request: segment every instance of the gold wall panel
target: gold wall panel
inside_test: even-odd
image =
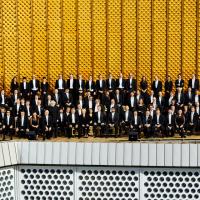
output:
[[[46,0],[32,0],[33,10],[32,8],[33,15],[32,13],[33,23],[32,21],[33,30],[32,34],[33,34],[33,72],[37,77],[37,78],[41,80],[43,76],[44,77],[47,77],[47,30],[46,15],[47,17],[46,8]]]
[[[123,64],[122,64],[124,76],[127,78],[129,73],[133,73],[134,77],[136,77],[136,65],[137,67],[136,58],[136,51],[137,39],[136,41],[137,32],[136,27],[137,29],[137,12],[136,8],[137,4],[137,0],[131,0],[133,1],[128,0],[124,0],[122,5],[122,34],[123,56]]]
[[[122,70],[125,77],[131,72],[137,77],[138,84],[144,74],[147,78],[150,90],[151,82],[156,74],[163,82],[167,74],[171,76],[174,82],[178,75],[181,72],[187,85],[188,80],[195,71],[200,75],[200,44],[199,39],[200,23],[199,0],[107,0],[0,0],[0,88],[5,87],[8,93],[9,91],[11,79],[17,74],[20,81],[24,75],[30,80],[33,73],[41,80],[43,76],[47,76],[51,87],[54,88],[55,82],[61,72],[64,76],[64,80],[68,78],[70,74],[74,74],[81,73],[86,80],[92,73],[95,81],[101,73],[105,79],[110,72],[116,79]]]
[[[107,35],[108,45],[107,43],[108,49],[108,65],[109,73],[113,74],[113,77],[116,79],[121,71],[121,0],[117,0],[113,1],[114,0],[108,0],[107,3],[108,3],[107,12],[108,10],[107,17],[108,22],[107,20],[108,26]]]
[[[92,25],[93,31],[92,29],[93,36],[92,34],[93,40],[93,69],[94,75],[93,73],[94,79],[94,80],[98,79],[98,78],[100,74],[104,77],[102,78],[106,78],[107,70],[106,64],[107,66],[106,57],[107,59],[106,50],[106,0],[93,0],[92,11],[92,16],[93,22],[92,20]]]
[[[48,48],[49,46],[48,53],[49,58],[48,69],[48,79],[50,84],[50,88],[54,88],[55,84],[55,80],[57,80],[59,74],[62,74],[62,55],[61,30],[61,1],[59,0],[48,0],[47,8],[48,12],[47,14],[48,16],[48,29],[47,33],[48,37]]]
[[[17,75],[18,70],[17,69],[18,65],[17,56],[17,25],[16,4],[15,0],[3,0],[2,2],[3,26],[3,47],[4,55],[3,53],[4,72],[4,85],[7,91],[9,91],[10,87],[10,83],[13,77],[13,76]]]
[[[153,42],[153,47],[152,52],[153,50],[152,58],[153,62],[152,63],[152,78],[154,81],[154,77],[157,76],[163,82],[165,81],[166,77],[166,0],[154,0],[153,3]]]
[[[19,66],[20,78],[20,82],[24,76],[29,80],[32,78],[33,66],[32,58],[33,60],[32,36],[32,13],[31,0],[17,0],[17,11],[18,35],[18,52],[19,50],[18,58]]]
[[[138,68],[137,80],[138,84],[139,84],[142,78],[142,76],[146,76],[150,88],[151,82],[151,28],[151,16],[152,18],[151,11],[151,1],[147,0],[139,0],[138,5],[138,51],[138,64],[137,68]]]
[[[169,0],[168,3],[168,28],[167,32],[168,36],[167,41],[168,41],[167,46],[167,58],[168,58],[167,62],[168,62],[167,66],[168,74],[172,79],[174,82],[177,78],[179,73],[180,75],[181,71],[181,4],[182,0]]]
[[[184,0],[183,3],[184,3],[183,8],[183,38],[182,43],[183,41],[182,58],[182,68],[183,76],[185,80],[186,84],[184,85],[186,86],[188,81],[193,73],[196,73],[196,0]]]
[[[3,58],[3,54],[4,56],[3,51],[3,35],[2,33],[3,29],[3,25],[2,10],[2,0],[0,2],[0,89],[4,88],[3,87],[4,77],[4,71]]]
[[[65,79],[68,79],[70,74],[76,75],[77,73],[77,39],[76,28],[77,30],[76,21],[76,0],[64,0],[63,3],[63,28],[62,26],[63,32],[63,53],[64,57],[63,68],[63,75]]]
[[[84,79],[88,78],[92,71],[91,62],[91,51],[92,53],[91,44],[91,1],[89,0],[78,0],[78,56],[79,54],[78,61],[78,72],[80,75],[81,73]]]

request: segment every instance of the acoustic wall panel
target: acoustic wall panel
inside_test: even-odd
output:
[[[20,79],[22,82],[22,78],[26,76],[29,81],[32,77],[33,69],[33,51],[32,24],[32,4],[31,0],[18,0],[17,3],[17,18],[18,46],[18,60],[20,76]]]
[[[152,44],[153,46],[152,51],[153,61],[152,65],[153,81],[155,76],[159,76],[157,77],[163,82],[165,81],[166,77],[166,0],[154,0],[152,4],[153,8],[153,14],[152,18],[153,22],[152,27],[153,28],[152,33],[153,39]]]
[[[122,70],[125,76],[125,78],[128,78],[129,73],[133,73],[134,77],[136,77],[137,59],[136,51],[137,51],[137,4],[137,0],[129,1],[131,0],[123,0],[122,3]]]
[[[72,74],[75,76],[77,73],[77,30],[76,17],[77,1],[75,0],[67,0],[62,2],[62,30],[63,50],[62,48],[63,54],[63,75],[65,79],[68,79],[70,74]]]
[[[47,12],[48,18],[47,17],[48,23],[47,33],[48,35],[48,54],[49,58],[48,69],[48,78],[50,85],[51,89],[55,87],[55,80],[58,79],[58,75],[61,74],[62,74],[62,52],[61,47],[62,49],[61,40],[61,1],[59,0],[48,0],[47,8]]]
[[[2,0],[2,13],[3,25],[2,29],[3,39],[3,51],[4,77],[3,85],[6,89],[8,92],[10,88],[10,83],[13,76],[17,75],[18,71],[17,69],[18,67],[18,62],[17,58],[19,57],[18,52],[17,32],[17,8],[16,1],[14,0]]]
[[[152,20],[151,22],[152,14],[152,10],[151,1],[147,0],[139,0],[138,3],[138,55],[138,63],[137,67],[138,73],[137,77],[138,83],[138,85],[142,78],[142,76],[146,76],[149,86],[151,83],[151,71],[152,55],[151,57],[152,41],[151,35],[152,29]]]
[[[4,60],[3,45],[3,21],[2,6],[2,1],[0,1],[0,89],[2,89],[4,85],[4,65],[3,58]]]
[[[190,79],[192,74],[196,73],[196,22],[196,0],[184,0],[183,3],[183,22],[182,27],[183,25],[183,29],[182,36],[183,34],[182,45],[183,45],[182,50],[182,62],[183,78],[185,79],[186,83]]]
[[[121,70],[121,0],[117,0],[113,1],[114,0],[110,0],[108,1],[107,2],[107,24],[108,22],[107,30],[108,28],[107,32],[108,52],[108,67],[109,73],[111,73],[115,79],[116,78],[117,78]]]
[[[77,23],[78,28],[77,32],[78,30],[77,36],[78,34],[78,56],[79,54],[78,61],[78,73],[82,75],[84,79],[87,79],[91,73],[92,72],[91,63],[91,22],[92,24],[91,17],[91,0],[79,0],[78,3],[78,14],[77,18],[78,22]]]
[[[182,6],[181,4],[182,0],[171,0],[167,1],[167,21],[167,48],[167,73],[172,79],[174,82],[177,78],[179,73],[181,73],[181,19],[182,14],[181,11]]]
[[[48,61],[47,54],[48,56],[47,49],[47,23],[46,18],[47,14],[47,10],[46,0],[32,0],[32,25],[33,53],[33,73],[36,75],[38,79],[42,80],[42,77],[47,77],[47,65]]]
[[[93,66],[93,72],[94,80],[98,79],[98,78],[100,74],[104,77],[102,78],[107,78],[107,47],[106,28],[106,15],[107,11],[106,6],[107,1],[105,0],[93,0],[92,3],[92,38],[93,56],[92,60]]]

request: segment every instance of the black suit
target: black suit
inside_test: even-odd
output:
[[[168,113],[167,116],[165,118],[165,126],[166,136],[170,136],[173,137],[174,136],[175,128],[176,128],[175,125],[175,115],[171,115],[171,123],[170,120],[170,116]]]
[[[162,135],[163,133],[164,127],[164,123],[165,121],[164,116],[160,114],[159,118],[158,119],[160,120],[157,121],[157,115],[154,115],[153,120],[153,134],[161,132]]]
[[[106,88],[106,84],[105,80],[102,80],[102,84],[100,87],[100,80],[97,80],[96,83],[96,89],[99,93],[99,91],[103,92]]]
[[[17,120],[16,128],[20,129],[19,130],[19,136],[22,137],[26,137],[27,128],[28,130],[29,128],[29,121],[27,116],[24,116],[24,120],[22,123],[22,117],[19,117]]]
[[[116,137],[119,133],[117,132],[119,132],[118,128],[119,124],[119,113],[115,112],[114,113],[113,115],[111,111],[108,116],[108,120],[109,130],[110,134],[112,131],[112,127],[114,127],[115,131],[115,135]]]
[[[192,117],[192,113],[190,112],[187,117],[186,120],[186,129],[191,132],[192,135],[193,133],[197,128],[198,124],[198,115],[195,111],[193,114],[193,120]]]
[[[8,99],[4,94],[4,97],[1,95],[0,96],[0,105],[2,106],[6,106],[8,103]],[[4,99],[4,103],[3,100],[3,98]]]
[[[105,133],[106,123],[106,117],[105,113],[101,111],[100,116],[100,117],[99,119],[98,113],[97,111],[94,115],[94,136],[97,136],[97,127],[100,127],[100,135],[104,134]]]
[[[152,90],[154,91],[154,95],[157,97],[159,92],[162,91],[162,82],[160,81],[158,81],[157,86],[156,88],[156,81],[153,81],[152,86]]]
[[[107,89],[113,91],[115,90],[116,84],[114,79],[109,80],[111,79],[107,79],[106,81]]]
[[[62,79],[61,79],[57,80],[56,79],[55,88],[55,89],[64,90],[65,88],[65,81]],[[60,80],[62,80],[61,86],[62,88],[63,89],[59,89],[59,81]]]
[[[22,95],[22,97],[26,99],[28,97],[30,90],[29,82],[28,84],[27,82],[25,83],[26,87],[25,89],[24,82],[23,82],[21,83],[20,84],[20,92]]]
[[[72,112],[69,117],[69,133],[68,138],[70,138],[72,136],[73,128],[78,131],[78,136],[80,137],[81,136],[79,128],[80,128],[79,124],[80,120],[78,119],[80,119],[78,114],[76,112],[74,115],[75,119],[74,117],[75,120],[73,124],[73,121]]]
[[[44,83],[42,81],[41,86],[41,93],[42,95],[46,95],[47,94],[49,89],[49,85],[48,82]]]
[[[163,97],[162,96],[160,100],[160,97],[158,97],[157,100],[157,104],[161,111],[163,111],[163,110],[165,106],[165,98]]]
[[[81,80],[80,82],[78,78],[76,82],[76,87],[77,91],[84,91],[85,87],[85,81],[81,79]]]
[[[192,80],[191,78],[188,82],[188,87],[192,88],[192,91],[194,94],[195,90],[199,90],[199,80],[197,79],[195,79],[194,83],[194,87],[192,87],[193,85],[192,84]]]
[[[134,80],[133,78],[131,83],[130,84],[130,79],[127,79],[126,82],[126,89],[129,93],[133,91],[136,91],[137,90],[137,86],[135,78]]]
[[[44,115],[44,109],[41,105],[39,109],[39,107],[38,104],[34,109],[34,113],[35,111],[39,117],[40,115],[40,117]]]
[[[152,132],[151,133],[152,129],[152,117],[150,114],[148,117],[146,116],[143,117],[144,133],[145,137],[150,137]]]
[[[94,92],[95,90],[95,82],[93,80],[91,83],[91,87],[90,89],[90,85],[89,81],[86,81],[86,90],[89,91]]]
[[[36,95],[37,92],[40,91],[40,84],[39,80],[35,80],[35,84],[36,90],[34,90],[33,86],[34,88],[33,81],[32,79],[29,83],[30,87],[30,91],[31,91],[33,95]]]
[[[121,94],[119,94],[118,98],[116,93],[115,95],[114,93],[114,97],[116,104],[119,104],[117,105],[122,106],[124,102],[123,95]]]
[[[43,116],[42,120],[42,124],[43,136],[43,140],[47,139],[46,138],[46,136],[48,140],[51,136],[52,138],[52,118],[49,114],[47,118],[48,118],[48,123],[46,117],[47,116]]]
[[[184,103],[188,105],[189,104],[193,104],[194,102],[194,96],[191,92],[190,96],[188,92],[185,94],[185,102]]]
[[[173,82],[171,81],[165,81],[165,96],[168,97],[169,96],[171,91],[172,91],[173,87]]]
[[[80,123],[81,127],[80,130],[82,135],[84,136],[88,136],[89,128],[89,118],[87,114],[85,116],[81,115],[79,119],[80,119]]]
[[[116,79],[116,88],[123,89],[124,89],[126,85],[126,82],[123,78],[122,81],[122,88],[120,88],[120,80],[118,79]]]
[[[131,97],[129,97],[127,101],[127,103],[129,106],[130,110],[132,110],[132,111],[136,109],[137,105],[137,100],[135,96]],[[132,101],[130,100],[133,99]]]
[[[175,84],[176,88],[180,87],[183,88],[184,86],[184,80],[182,79],[181,78],[180,82],[178,78],[175,82]]]
[[[54,134],[55,137],[57,137],[57,122],[58,118],[59,110],[57,106],[53,106],[55,107],[50,107],[49,112],[49,113],[52,117],[52,130]]]
[[[64,93],[62,97],[62,105],[65,106],[65,105],[70,106],[73,104],[73,97],[71,93]]]
[[[179,106],[184,104],[185,100],[184,95],[183,93],[180,93],[180,100],[178,97],[178,93],[176,93],[175,97],[176,101]]]
[[[142,121],[140,116],[137,116],[137,117],[137,121],[135,116],[133,116],[133,117],[132,123],[133,129],[133,130],[139,133],[140,135],[141,129]]]
[[[14,91],[14,90],[18,90],[19,89],[19,85],[17,81],[15,84],[12,80],[10,88],[11,89],[11,93],[15,92]]]
[[[12,139],[13,130],[14,124],[14,118],[11,116],[10,115],[9,121],[8,123],[8,119],[7,115],[6,115],[3,120],[2,123],[3,121],[3,141],[5,139],[5,135],[10,135],[10,139]]]

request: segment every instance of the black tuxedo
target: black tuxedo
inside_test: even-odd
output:
[[[178,78],[175,82],[175,84],[176,88],[180,87],[183,88],[184,86],[184,80],[182,78],[179,83],[179,79]]]
[[[48,124],[47,121],[45,114],[42,118],[42,124],[43,136],[43,140],[45,140],[46,136],[48,138],[52,137],[52,121],[53,123],[52,118],[49,114],[48,119]]]
[[[163,134],[164,127],[165,121],[164,116],[160,114],[159,119],[159,123],[157,120],[157,115],[155,114],[153,118],[153,134],[158,133],[156,132],[161,132],[162,136]],[[160,127],[157,126],[160,125]]]
[[[76,89],[79,90],[81,86],[82,90],[83,92],[85,88],[85,81],[81,79],[81,82],[79,82],[79,79],[77,79],[76,84]]]
[[[100,80],[97,80],[96,83],[96,90],[99,91],[104,91],[106,88],[106,84],[105,80],[102,80],[102,87],[100,87]]]
[[[93,80],[91,83],[91,90],[92,92],[95,91],[95,82]],[[86,90],[90,91],[90,88],[89,81],[86,81]]]
[[[52,97],[53,98],[51,99],[55,101],[57,105],[61,105],[62,103],[62,98],[61,94],[58,94],[56,99],[56,97],[55,93]]]
[[[94,113],[94,135],[96,138],[97,134],[97,127],[100,127],[100,135],[104,134],[106,129],[106,117],[105,113],[101,111],[100,116],[100,122],[98,116],[98,112]]]
[[[127,79],[126,82],[126,90],[130,92],[132,91],[136,91],[137,90],[137,86],[136,81],[135,79],[132,79],[132,83],[130,85],[130,79]]]
[[[24,107],[20,105],[18,110],[17,108],[17,104],[15,104],[13,108],[13,113],[15,117],[18,116],[19,116],[20,112],[24,110]]]
[[[56,80],[55,87],[55,89],[59,89],[59,80],[60,79]],[[65,81],[62,79],[61,78],[62,82],[62,86],[61,84],[62,90],[65,89]]]
[[[122,81],[122,88],[119,89],[124,89],[126,85],[126,82],[123,78]],[[120,83],[119,79],[116,79],[116,88],[119,88],[120,87]]]
[[[89,107],[89,102],[88,98],[86,99],[85,100],[85,107],[88,111]],[[92,100],[92,108],[94,111],[95,104],[94,100]]]
[[[26,105],[25,108],[25,112],[26,116],[30,117],[31,115],[32,117],[33,110],[31,106],[29,106],[29,109]]]
[[[156,88],[156,81],[153,81],[152,86],[152,90],[154,91],[154,95],[157,96],[158,96],[158,94],[161,90],[162,92],[162,82],[160,81],[159,80]]]
[[[38,114],[36,115],[43,116],[44,114],[44,109],[41,105],[40,110],[38,104],[34,109],[34,113],[35,112]]]
[[[118,98],[117,99],[117,94],[114,94],[114,97],[116,104],[121,105],[119,106],[123,105],[124,101],[122,93],[121,95],[120,93]]]
[[[27,128],[28,130],[29,128],[29,121],[27,116],[24,116],[24,121],[22,124],[22,118],[20,117],[17,119],[16,128],[20,129],[19,130],[19,136],[22,137],[26,137]]]
[[[117,136],[119,131],[119,127],[118,129],[119,123],[119,113],[115,112],[114,113],[113,115],[111,111],[108,116],[108,122],[109,128],[109,132],[112,133],[112,127],[114,127],[115,131],[115,136]]]
[[[171,81],[165,81],[165,93],[169,93],[168,94],[172,91],[173,87],[173,82]]]
[[[160,102],[160,97],[157,98],[157,104],[160,109],[163,110],[165,106],[165,99],[162,95],[161,100]]]
[[[4,106],[8,104],[8,98],[4,95],[4,103],[3,100],[3,96],[1,94],[0,96],[0,105]]]
[[[5,139],[5,135],[10,135],[10,139],[12,139],[13,130],[14,128],[13,129],[14,125],[14,119],[11,115],[9,121],[9,124],[8,121],[7,117],[8,119],[7,114],[4,118],[3,120],[2,118],[3,122],[2,120],[3,126],[3,141]]]
[[[135,96],[131,97],[129,97],[127,101],[127,105],[128,104],[130,109],[133,111],[135,108],[136,110],[137,104],[137,100]],[[131,102],[131,98],[133,98],[134,99],[133,104],[132,106]]]
[[[170,114],[167,114],[165,118],[165,126],[166,136],[174,136],[175,128],[176,128],[175,125],[175,115],[171,115],[171,124],[169,120],[170,120],[169,115]]]
[[[177,104],[181,105],[184,104],[185,100],[184,95],[182,92],[180,95],[180,102],[178,102],[178,93],[176,93],[175,97]]]
[[[195,131],[198,125],[198,115],[195,111],[193,114],[193,120],[192,117],[192,113],[191,112],[187,115],[186,120],[186,129],[192,133]]]
[[[193,104],[194,102],[194,96],[191,91],[190,97],[188,91],[185,95],[185,104],[190,104],[188,103]]]
[[[150,114],[147,118],[146,116],[147,115],[143,116],[143,120],[142,120],[144,127],[144,133],[145,137],[147,137],[151,136],[152,124],[152,117]],[[148,126],[149,125],[151,126]]]
[[[41,86],[41,91],[42,95],[47,94],[49,89],[49,85],[46,81],[45,85],[42,81]]]
[[[68,79],[67,82],[67,88],[71,90],[75,90],[76,88],[76,79],[73,79],[73,82],[72,87],[74,88],[70,88],[70,79]]]
[[[27,98],[28,94],[29,96],[30,88],[29,83],[26,82],[26,89],[24,86],[24,82],[20,83],[20,93],[21,93],[23,98]]]
[[[40,90],[40,84],[39,80],[35,80],[35,84],[36,90],[32,90],[34,89],[33,86],[33,81],[32,79],[29,83],[30,87],[30,91],[34,94],[38,91]]]
[[[64,93],[62,97],[62,102],[64,107],[67,103],[70,107],[73,102],[73,97],[71,93],[68,93],[68,96],[67,93]]]
[[[191,78],[188,82],[188,87],[192,88],[192,91],[194,94],[195,90],[199,90],[199,81],[200,80],[196,79],[195,78],[194,87],[192,87],[192,80]]]
[[[115,90],[116,84],[114,79],[111,79],[111,82],[108,78],[106,81],[107,89],[109,90],[113,90],[111,91]]]

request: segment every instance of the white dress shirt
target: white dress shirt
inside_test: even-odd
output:
[[[58,89],[63,89],[63,81],[64,80],[60,79],[58,81]]]

